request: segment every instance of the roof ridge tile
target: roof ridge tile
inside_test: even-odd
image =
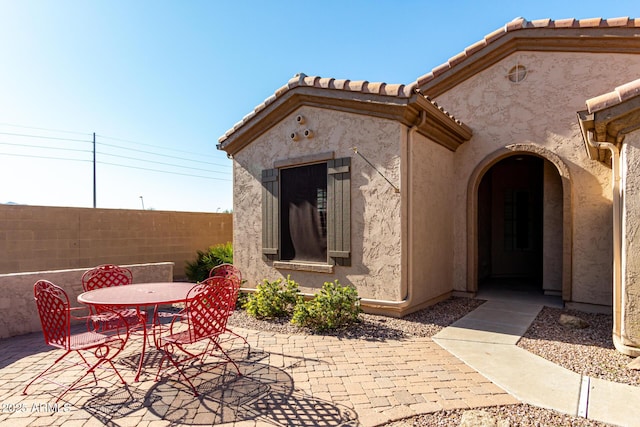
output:
[[[526,27],[528,21],[522,17],[518,17],[511,21],[506,24],[505,23],[504,32],[506,32],[513,31],[522,29]]]
[[[552,22],[553,22],[552,19],[548,18],[545,18],[541,19],[530,21],[530,23],[532,28],[544,28],[549,27]]]
[[[348,84],[350,80],[346,79],[334,79],[333,82],[333,87],[331,88],[338,90],[344,90],[347,85],[348,87]]]
[[[597,18],[593,18],[583,19],[577,21],[578,27],[584,28],[597,27],[604,27],[607,25],[602,25],[604,20],[600,17]]]
[[[624,101],[634,97],[640,95],[640,79],[638,79],[627,83],[620,86],[615,89],[619,96],[620,101]]]
[[[628,25],[634,20],[632,20],[627,16],[628,17],[607,18],[602,24],[601,22],[601,26],[616,27],[630,26]]]
[[[577,26],[576,24],[576,20],[573,18],[568,18],[566,19],[562,19],[553,21],[550,21],[550,27],[557,28],[569,28]]]

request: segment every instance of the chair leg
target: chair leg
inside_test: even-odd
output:
[[[227,334],[233,335],[243,340],[246,345],[247,345],[248,349],[248,355],[250,355],[251,351],[251,347],[246,338],[231,330],[227,328],[225,328],[225,332],[229,333]]]
[[[65,396],[68,392],[72,390],[83,380],[90,374],[93,375],[93,380],[97,385],[97,378],[94,371],[103,364],[108,363],[115,372],[118,377],[123,384],[126,384],[126,382],[110,359],[101,358],[94,365],[89,365],[86,359],[79,351],[75,350],[75,351],[83,361],[87,368],[83,374],[69,385],[61,384],[53,381],[49,379],[48,381],[53,382],[64,388],[64,392],[58,396],[55,402],[57,402]],[[28,383],[21,394],[26,395],[29,387],[36,381],[52,370],[52,368],[59,366],[58,363],[74,350],[68,350],[46,369]]]
[[[240,371],[238,366],[234,360],[225,352],[217,341],[213,338],[210,339],[210,340],[224,356],[224,360],[225,359],[234,366],[237,372],[238,376],[242,376],[242,374]]]
[[[162,359],[160,365],[158,372],[156,376],[156,380],[157,382],[163,365],[164,360],[166,359],[175,367],[179,374],[179,378],[181,376],[186,380],[193,392],[195,397],[198,397],[199,395],[196,388],[178,364],[171,355],[172,353],[168,349],[163,347],[162,350],[165,354]],[[176,345],[179,349],[190,355],[192,353],[186,352],[180,345]],[[173,344],[169,344],[164,347],[171,346]],[[191,358],[187,359],[190,360]]]
[[[70,353],[71,353],[71,350],[67,350],[63,355],[58,358],[48,367],[38,375],[29,382],[25,387],[22,393],[24,395],[28,394],[27,393],[27,389],[37,380],[43,376],[53,368],[56,366],[59,361],[60,361]]]
[[[144,364],[144,359],[146,350],[147,338],[148,340],[147,335],[148,335],[146,322],[142,323],[143,334],[142,347],[139,364],[134,381],[138,383]]]

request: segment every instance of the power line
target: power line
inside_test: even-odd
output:
[[[161,154],[153,152],[125,147],[120,146],[112,144],[100,143],[100,145],[110,147],[119,148],[131,151],[154,155],[156,156],[165,157],[173,159],[182,160],[198,163],[207,164],[217,166],[229,167],[227,165],[199,160],[188,159],[179,157],[175,157],[171,155]]]
[[[85,140],[66,138],[52,137],[37,135],[20,134],[16,133],[0,132],[0,134],[5,135],[15,136],[22,137],[27,137],[44,139],[55,140],[67,141],[78,142],[86,142],[88,143],[92,141]]]
[[[85,162],[90,162],[90,160],[81,159],[65,158],[46,156],[27,155],[23,154],[11,153],[4,153],[0,152],[0,155],[2,155],[20,157],[34,158],[50,160],[72,161]]]
[[[231,182],[233,180],[230,179],[211,177],[169,171],[140,167],[107,162],[98,161],[97,163],[107,165],[132,169],[142,170],[155,172],[175,175],[192,177],[206,179],[225,181]],[[92,163],[92,161],[87,159],[78,159],[58,157],[48,156],[43,156],[0,152],[0,155],[42,159],[51,160],[74,161]],[[224,172],[216,172],[220,174]]]
[[[131,166],[111,163],[98,161],[97,163],[101,164],[114,166],[127,168],[141,170],[170,174],[177,175],[207,179],[232,182],[231,179],[218,178],[202,176],[198,175],[187,174],[183,173],[166,171],[147,168]]]
[[[161,154],[143,150],[139,150],[112,144],[101,143],[100,145],[115,148],[170,158],[173,160],[179,160],[215,166],[221,166],[225,167],[228,165],[222,165],[218,163],[190,159]],[[58,147],[50,147],[39,145],[24,144],[0,142],[0,144],[5,145],[33,148],[60,150],[83,152],[91,152],[91,150],[83,150]],[[0,132],[0,135],[4,135],[57,140],[83,142],[91,143],[91,141],[52,137],[37,135],[21,134],[4,132]],[[191,166],[186,166],[170,163],[157,162],[141,158],[136,158],[102,152],[100,154],[105,155],[126,158],[130,160],[160,164],[184,168],[194,168]],[[198,170],[209,171],[215,173],[226,173],[224,172],[212,171],[203,169]]]
[[[97,134],[97,136],[102,138],[116,141],[132,143],[138,145],[152,147],[158,149],[162,149],[164,150],[177,152],[194,155],[200,156],[203,154],[191,152],[183,150],[174,149],[174,148],[163,147],[151,144],[144,143],[130,140],[113,137]]]
[[[126,142],[133,144],[141,145],[158,149],[188,154],[196,156],[202,156],[202,153],[196,153],[192,151],[180,150],[173,148],[164,147],[152,144],[148,144],[141,142],[128,139],[118,138],[112,136],[95,134],[101,138],[108,139],[115,141]],[[93,134],[86,132],[82,132],[58,129],[54,129],[35,126],[30,126],[20,125],[12,123],[0,122],[0,126],[9,126],[24,129],[45,130],[43,131],[65,133],[77,135],[84,135],[89,137]],[[29,136],[24,134],[8,133],[4,133],[8,135]],[[83,140],[83,142],[90,142],[92,141]],[[57,139],[52,137],[51,137],[48,139]],[[37,138],[41,136],[33,136]],[[71,141],[73,140],[69,139],[67,140]],[[217,164],[221,166],[223,165]]]
[[[115,157],[123,159],[133,160],[140,161],[144,162],[170,166],[195,170],[208,172],[222,174],[227,174],[230,172],[213,171],[208,169],[196,168],[190,166],[186,166],[169,163],[149,160],[113,154],[101,152],[97,152],[97,154],[107,156]]]
[[[142,150],[138,150],[131,148],[113,144],[101,143],[101,145],[122,149],[171,158],[175,160],[182,160],[192,162],[224,167],[229,167],[230,165],[178,157]],[[151,147],[158,149],[183,153],[195,156],[203,157],[206,154],[192,152],[153,145],[125,139],[117,138],[109,136],[96,134],[96,136],[106,139],[124,142]],[[51,136],[36,135],[12,132],[0,132],[0,134],[22,137],[27,137],[54,140],[92,143],[92,140],[55,137]],[[91,136],[92,134],[84,132],[72,131],[30,126],[19,125],[4,122],[0,122],[0,125],[8,126],[26,129],[42,130],[52,132],[56,132],[80,135]]]
[[[27,129],[42,130],[63,133],[74,134],[90,136],[92,134],[84,132],[72,131],[54,129],[38,127],[20,125],[3,122],[0,122],[0,125]]]
[[[22,147],[31,148],[36,148],[54,150],[70,151],[75,152],[83,152],[87,153],[92,151],[90,150],[85,150],[68,148],[56,147],[50,147],[38,145],[24,144],[1,142],[0,141],[0,145],[5,145]]]
[[[2,152],[0,155],[40,159],[51,160],[91,162],[120,167],[169,174],[224,181],[231,181],[231,179],[219,178],[148,168],[108,162],[98,162],[87,159],[77,159],[66,157],[60,157],[29,154],[7,153]],[[98,145],[156,156],[169,158],[175,161],[177,160],[214,166],[228,167],[230,165],[180,157],[127,147],[119,145],[100,142]],[[190,166],[164,162],[104,152],[99,152],[100,155],[130,160],[212,173],[217,174],[228,174],[231,172],[217,171]],[[0,132],[0,135],[5,135],[15,137],[31,138],[60,141],[92,143],[90,140],[12,132]],[[68,148],[6,142],[0,142],[0,145],[51,150],[56,150],[86,153],[91,153],[93,150],[87,150]],[[30,129],[90,136],[90,134],[79,132],[31,126],[26,126],[0,122],[1,125]],[[192,155],[202,155],[181,150],[170,149],[128,140],[105,136],[101,136],[101,138],[131,143],[171,151],[186,153]]]

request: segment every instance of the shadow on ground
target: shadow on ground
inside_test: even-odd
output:
[[[260,362],[267,354],[259,351],[252,351],[252,358],[238,363],[242,376],[238,376],[234,369],[227,364],[203,372],[194,382],[199,394],[196,398],[189,388],[173,377],[154,383],[150,389],[138,389],[135,384],[107,390],[95,395],[83,405],[83,409],[105,425],[118,426],[124,418],[133,416],[140,411],[146,411],[174,425],[213,425],[251,420],[257,420],[279,426],[316,426],[320,424],[327,426],[357,426],[358,422],[356,413],[349,408],[309,396],[296,390],[291,376],[283,370]]]

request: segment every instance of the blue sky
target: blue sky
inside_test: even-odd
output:
[[[215,148],[218,138],[295,74],[408,84],[516,17],[539,19],[640,17],[640,4],[637,0],[603,1],[400,1],[323,1],[314,3],[279,1],[47,0],[0,0],[0,201],[34,205],[93,207],[93,132],[96,136],[96,199],[98,208],[146,209],[215,212],[232,208],[232,162]]]

